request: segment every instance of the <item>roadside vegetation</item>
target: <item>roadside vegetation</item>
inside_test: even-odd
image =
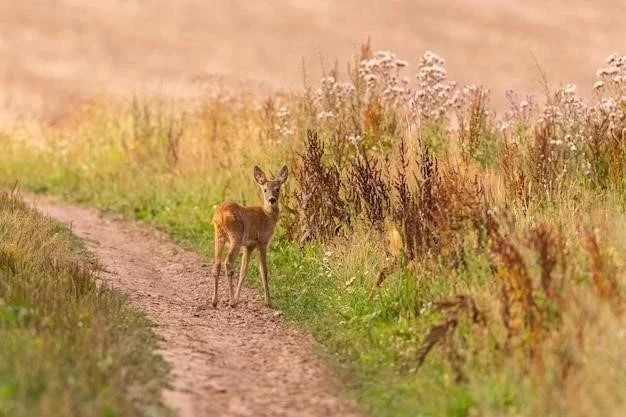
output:
[[[167,367],[163,359],[155,354],[157,340],[147,319],[132,307],[124,296],[106,287],[95,277],[96,262],[69,230],[27,206],[15,192],[0,192],[0,417],[81,416],[115,417],[144,415],[169,416],[170,412],[160,404],[160,396],[167,377]]]
[[[213,246],[211,220],[214,207],[225,198],[252,205],[261,200],[251,174],[254,164],[274,172],[287,162],[291,171],[284,191],[281,223],[270,252],[270,286],[275,305],[290,320],[313,333],[340,368],[361,406],[374,416],[590,416],[626,415],[626,324],[624,298],[626,274],[626,57],[614,54],[599,72],[592,99],[580,98],[573,84],[543,91],[540,96],[506,92],[511,107],[499,114],[490,109],[489,92],[478,86],[460,86],[449,79],[443,58],[427,51],[412,70],[391,52],[373,52],[368,42],[345,71],[330,68],[323,79],[294,94],[278,94],[261,100],[245,92],[213,94],[194,102],[94,100],[54,124],[4,133],[0,164],[0,179],[116,212],[164,229],[184,245],[210,257]],[[258,287],[257,270],[246,281]]]

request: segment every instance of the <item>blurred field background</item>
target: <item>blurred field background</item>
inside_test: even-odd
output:
[[[140,91],[186,97],[196,94],[201,86],[214,79],[237,86],[243,80],[255,85],[289,90],[302,87],[302,59],[313,81],[319,78],[321,60],[330,66],[337,59],[342,65],[367,37],[371,36],[378,48],[393,51],[411,64],[415,64],[426,48],[446,57],[449,74],[461,83],[483,84],[494,92],[493,104],[504,104],[504,89],[541,91],[539,65],[552,83],[569,82],[577,84],[583,93],[590,91],[594,72],[608,55],[625,44],[623,33],[622,1],[495,0],[415,1],[355,1],[261,0],[252,2],[182,0],[174,2],[162,0],[81,0],[32,1],[6,0],[0,3],[0,86],[4,110],[44,116],[53,119],[67,111],[68,106],[96,93],[127,94]]]

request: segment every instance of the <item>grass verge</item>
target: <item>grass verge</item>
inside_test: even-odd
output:
[[[95,276],[96,261],[77,238],[66,228],[29,207],[14,193],[0,192],[0,415],[9,417],[28,416],[168,416],[172,414],[160,402],[160,393],[166,382],[167,365],[155,352],[157,341],[150,322],[142,314],[132,307],[124,296],[100,283]]]

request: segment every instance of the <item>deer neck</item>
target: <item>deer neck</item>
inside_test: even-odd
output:
[[[278,205],[274,206],[268,205],[270,204],[266,204],[263,206],[263,210],[266,215],[271,222],[275,224],[278,220],[279,214],[279,210]]]

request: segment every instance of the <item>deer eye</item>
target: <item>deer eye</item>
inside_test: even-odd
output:
[[[265,191],[263,192],[267,192],[267,188],[262,189]]]

